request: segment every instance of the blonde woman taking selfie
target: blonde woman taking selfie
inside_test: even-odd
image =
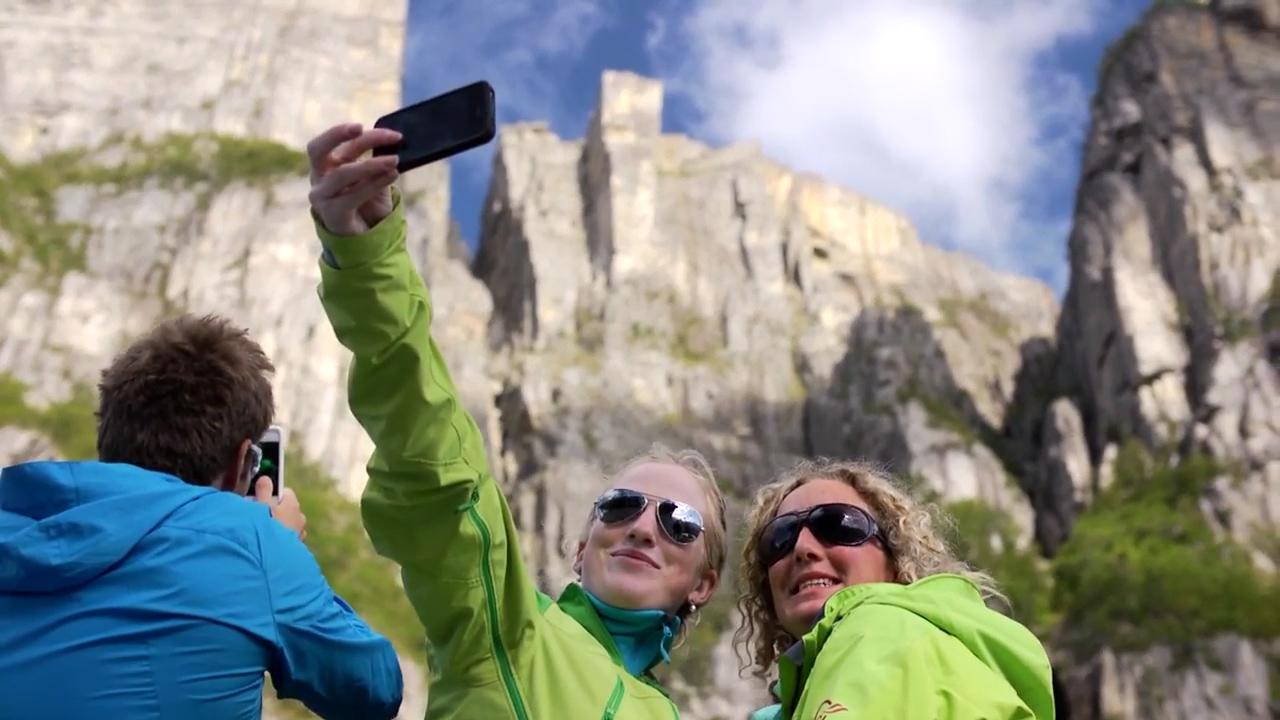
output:
[[[481,433],[462,404],[432,333],[431,297],[405,248],[406,224],[400,198],[391,188],[397,176],[396,155],[367,158],[369,150],[398,143],[398,133],[338,124],[310,142],[313,216],[323,248],[321,298],[338,340],[354,353],[348,392],[350,408],[376,445],[362,502],[363,521],[377,551],[400,565],[406,592],[427,632],[433,669],[426,719],[544,720],[551,719],[673,720],[679,713],[650,671],[663,661],[688,620],[715,592],[725,556],[724,500],[709,467],[697,452],[654,449],[623,465],[593,503],[580,508],[584,525],[573,563],[579,577],[554,599],[538,590],[526,566],[508,504],[489,467]]]

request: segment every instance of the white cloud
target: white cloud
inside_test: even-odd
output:
[[[758,138],[769,155],[799,170],[815,172],[909,214],[927,240],[965,249],[1000,267],[1038,274],[1060,287],[1065,276],[1063,218],[1037,218],[1028,201],[1048,180],[1062,180],[1056,191],[1070,192],[1064,166],[1087,119],[1087,98],[1077,79],[1045,62],[1045,53],[1060,41],[1090,32],[1099,20],[1101,0],[767,0],[705,0],[678,22],[652,22],[647,38],[650,55],[671,91],[692,100],[703,118],[696,133],[716,142]]]

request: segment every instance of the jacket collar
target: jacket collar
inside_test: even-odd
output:
[[[845,614],[862,603],[866,595],[875,591],[884,583],[870,583],[846,587],[830,596],[814,619],[808,632],[793,644],[778,657],[778,680],[771,689],[772,694],[782,704],[786,717],[793,711],[812,667],[820,650],[836,624]]]
[[[582,626],[608,653],[614,664],[625,672],[627,671],[617,644],[580,584],[571,581],[564,589],[556,602],[558,607]],[[643,674],[634,676],[669,697],[665,688],[652,676],[651,672],[647,671]]]
[[[606,649],[615,664],[622,666],[621,655],[616,643],[583,589],[578,583],[569,583],[556,601],[559,608],[576,621]]]

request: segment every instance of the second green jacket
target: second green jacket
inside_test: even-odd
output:
[[[429,689],[428,720],[467,719],[671,720],[679,717],[675,707],[653,678],[627,672],[612,638],[577,584],[571,584],[556,601],[537,591],[522,558],[509,507],[488,466],[483,440],[474,420],[461,405],[443,358],[431,336],[432,308],[426,288],[405,248],[405,221],[398,199],[393,213],[364,235],[334,236],[316,223],[327,256],[321,263],[321,299],[339,341],[354,354],[349,381],[349,406],[377,447],[368,465],[369,481],[362,498],[362,519],[377,551],[400,565],[406,593],[426,629],[434,675]]]
[[[778,660],[780,706],[753,714],[753,720],[773,717],[800,720],[1054,720],[1054,709],[1050,663],[1040,641],[1021,624],[986,607],[976,587],[967,578],[941,573],[909,584],[873,583],[847,587],[830,596],[815,627]]]

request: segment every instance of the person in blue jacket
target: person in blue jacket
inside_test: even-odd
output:
[[[300,536],[306,522],[295,496],[286,489],[276,503],[267,477],[257,478],[255,502],[245,494],[255,471],[255,444],[274,416],[269,359],[248,335],[222,318],[183,316],[163,323],[124,351],[101,376],[97,431],[99,462],[29,462],[0,470],[0,719],[56,718],[226,720],[260,718],[265,671],[282,697],[298,699],[323,718],[394,718],[402,700],[402,678],[395,650],[332,591]]]

